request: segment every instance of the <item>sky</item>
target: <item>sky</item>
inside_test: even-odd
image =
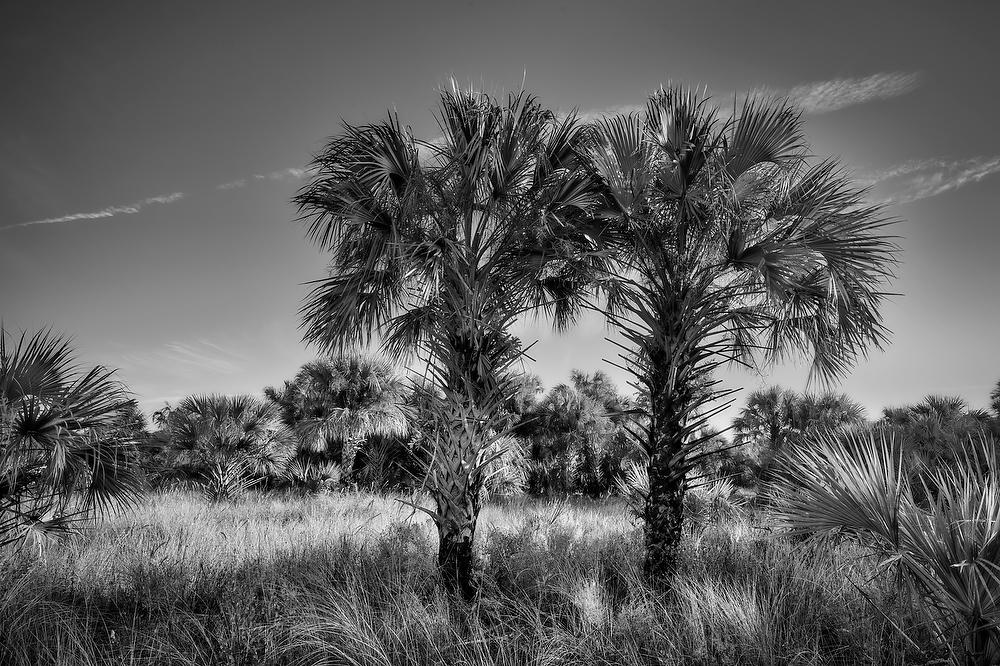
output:
[[[703,86],[722,100],[752,89],[788,95],[805,111],[805,128],[815,156],[837,155],[895,219],[902,252],[893,298],[883,308],[892,343],[860,364],[838,385],[877,417],[883,406],[913,403],[928,394],[958,395],[981,408],[1000,376],[1000,223],[1000,126],[996,119],[999,3],[851,2],[536,2],[18,3],[5,9],[0,36],[0,318],[7,331],[51,329],[70,336],[83,361],[115,367],[147,412],[196,392],[253,393],[288,378],[317,352],[302,344],[297,312],[309,281],[324,276],[326,257],[307,242],[290,199],[302,184],[304,167],[341,124],[377,121],[393,108],[418,135],[433,138],[435,95],[451,80],[497,92],[525,87],[552,109],[593,114],[641,104],[648,93],[667,81]],[[571,369],[604,370],[624,384],[624,375],[601,360],[615,354],[601,320],[591,316],[568,334],[556,336],[543,323],[526,321],[518,331],[525,343],[535,342],[530,367],[548,387],[567,380]],[[734,370],[722,374],[725,384],[750,390],[777,383],[804,391],[808,366],[804,362],[755,374]]]

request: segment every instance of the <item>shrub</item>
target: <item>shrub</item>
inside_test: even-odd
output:
[[[817,437],[806,446],[789,450],[777,462],[777,477],[772,488],[775,518],[793,534],[818,534],[855,541],[879,559],[876,570],[892,565],[912,597],[915,610],[924,618],[956,662],[987,664],[1000,660],[1000,474],[1000,452],[993,442],[983,439],[971,442],[955,465],[921,470],[917,479],[911,481],[905,467],[903,447],[890,433]],[[914,484],[923,487],[926,500],[918,501],[913,494]]]

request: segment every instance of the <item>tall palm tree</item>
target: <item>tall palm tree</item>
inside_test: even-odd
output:
[[[65,533],[74,522],[93,513],[133,506],[143,491],[144,481],[135,461],[135,445],[125,424],[131,407],[125,387],[113,378],[113,371],[100,366],[86,370],[78,364],[67,340],[44,331],[16,338],[0,328],[0,547],[29,537],[40,538]]]
[[[370,438],[405,437],[409,432],[409,424],[404,411],[406,392],[403,378],[388,359],[374,355],[351,352],[305,363],[292,380],[287,382],[280,391],[272,388],[265,389],[265,394],[281,407],[285,423],[296,431],[303,451],[313,453],[336,454],[343,470],[348,474],[353,469],[355,456],[360,446]]]
[[[523,349],[508,328],[527,310],[540,307],[560,327],[567,325],[578,311],[582,266],[566,248],[595,247],[594,231],[586,225],[594,200],[591,181],[578,156],[586,135],[572,116],[559,120],[527,93],[510,94],[506,100],[454,88],[441,92],[438,119],[442,136],[433,142],[418,142],[393,113],[385,121],[365,126],[346,125],[313,162],[317,173],[296,197],[310,239],[333,254],[329,277],[316,282],[302,309],[305,339],[329,350],[381,337],[386,350],[398,358],[416,351],[428,364],[428,375],[439,390],[428,395],[427,406],[437,428],[428,440],[433,450],[430,479],[436,507],[431,513],[439,531],[439,562],[447,586],[473,596],[473,543],[484,470],[501,439],[505,406],[518,389],[511,379]],[[591,254],[589,263],[601,263],[600,255]]]
[[[605,279],[609,320],[623,336],[625,365],[649,397],[647,412],[633,431],[649,455],[649,491],[645,505],[645,571],[652,580],[668,583],[676,565],[688,471],[696,461],[699,428],[729,403],[705,410],[705,402],[728,394],[713,387],[712,369],[729,360],[758,366],[797,354],[812,357],[812,377],[827,381],[847,370],[869,348],[886,340],[879,310],[894,261],[895,247],[883,230],[887,222],[878,206],[869,205],[832,159],[810,166],[799,113],[785,103],[749,97],[735,107],[727,120],[705,95],[673,85],[651,95],[644,114],[617,115],[597,122],[591,162],[603,185],[610,217],[621,235],[619,268]]]
[[[178,458],[176,462],[202,477],[206,495],[213,500],[228,499],[263,480],[282,476],[295,451],[294,434],[282,423],[277,405],[253,396],[195,395],[183,399],[170,412],[167,425],[171,445]]]

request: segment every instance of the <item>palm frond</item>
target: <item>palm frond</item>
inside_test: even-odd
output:
[[[45,535],[67,532],[74,522],[136,504],[145,488],[145,480],[135,461],[134,442],[115,433],[120,424],[122,410],[129,402],[125,388],[113,378],[113,371],[99,366],[85,370],[76,363],[68,341],[47,331],[20,335],[13,345],[10,333],[0,328],[0,543],[11,543],[32,535]]]

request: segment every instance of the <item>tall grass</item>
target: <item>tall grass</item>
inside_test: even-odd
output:
[[[98,524],[93,529],[47,551],[43,559],[24,551],[0,553],[0,575],[9,582],[0,593],[0,663],[7,664],[510,664],[911,664],[915,651],[844,576],[845,567],[858,579],[866,566],[847,545],[829,553],[807,550],[771,536],[747,519],[688,530],[683,543],[679,582],[669,597],[650,590],[641,579],[642,538],[621,503],[588,501],[546,502],[519,500],[483,508],[479,554],[483,567],[480,599],[470,606],[447,595],[437,579],[435,530],[427,518],[391,498],[360,494],[334,494],[315,497],[252,496],[235,503],[207,504],[191,491],[156,494],[132,514]],[[875,580],[864,590],[887,610],[899,605],[891,581]]]

